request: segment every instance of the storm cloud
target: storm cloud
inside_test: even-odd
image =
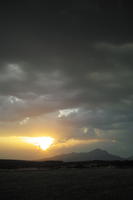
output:
[[[124,0],[107,2],[103,0],[83,1],[58,1],[54,2],[32,1],[28,0],[21,3],[5,1],[1,3],[0,14],[0,79],[0,110],[1,136],[13,134],[5,131],[11,127],[18,130],[17,135],[30,135],[29,126],[36,127],[41,127],[41,131],[50,129],[51,130],[55,129],[60,140],[84,140],[93,139],[106,140],[101,145],[107,149],[123,155],[127,155],[132,154],[133,148],[131,142],[133,138],[132,134],[133,108],[133,61],[132,12],[132,3]],[[109,140],[112,145],[108,145]]]

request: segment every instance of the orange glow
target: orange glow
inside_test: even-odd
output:
[[[54,138],[50,137],[22,137],[22,141],[23,140],[27,143],[33,144],[34,145],[38,147],[43,150],[45,150],[49,148],[54,142]]]

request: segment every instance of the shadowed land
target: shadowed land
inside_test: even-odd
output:
[[[8,199],[12,200],[40,200],[44,199],[49,200],[66,200],[70,199],[75,200],[93,200],[97,199],[98,200],[103,199],[112,200],[116,199],[125,200],[131,199],[133,192],[133,160],[125,160],[122,158],[109,154],[104,151],[95,150],[90,153],[83,153],[63,155],[62,158],[71,160],[73,158],[74,161],[65,162],[60,160],[38,161],[12,160],[0,160],[0,199],[4,200]],[[82,158],[83,159],[91,159],[86,161],[77,161]],[[99,160],[90,160],[95,158],[99,158]],[[103,158],[103,159],[108,158],[108,160],[100,160]],[[118,160],[111,160],[113,159],[120,159]],[[60,156],[55,158],[61,158]]]
[[[41,199],[54,200],[54,199],[65,200],[71,199],[76,200],[100,199],[104,200],[106,199],[111,200],[117,199],[124,200],[131,199],[133,192],[133,169],[131,168],[126,169],[101,167],[102,168],[85,168],[81,169],[75,168],[65,168],[41,170],[28,170],[26,171],[21,169],[21,171],[17,170],[0,170],[0,194],[1,200],[7,199],[20,200],[37,200]]]
[[[21,170],[19,169],[26,170],[38,170],[49,169],[66,168],[98,168],[102,167],[109,168],[133,168],[133,160],[115,160],[109,161],[101,160],[83,161],[68,162],[58,161],[51,161],[53,160],[47,161],[34,161],[16,160],[0,160],[0,169],[6,170],[16,169]]]

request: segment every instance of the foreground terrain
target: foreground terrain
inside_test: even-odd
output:
[[[0,199],[3,200],[7,199],[14,200],[37,200],[41,199],[52,200],[58,199],[59,200],[70,200],[68,199],[77,200],[89,200],[102,199],[102,200],[106,199],[110,200],[117,199],[123,200],[132,199],[133,193],[133,168],[126,169],[110,168],[106,168],[102,167],[102,168],[86,168],[80,169],[73,168],[45,169],[22,169],[0,170]]]

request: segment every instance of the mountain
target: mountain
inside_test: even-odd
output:
[[[104,150],[99,149],[95,149],[95,150],[88,152],[79,153],[75,153],[63,154],[49,158],[46,159],[49,160],[60,160],[68,162],[75,161],[87,161],[92,160],[90,161],[95,160],[109,160],[107,161],[116,160],[124,160],[120,157],[115,155],[113,155]],[[45,158],[44,160],[46,160]]]

